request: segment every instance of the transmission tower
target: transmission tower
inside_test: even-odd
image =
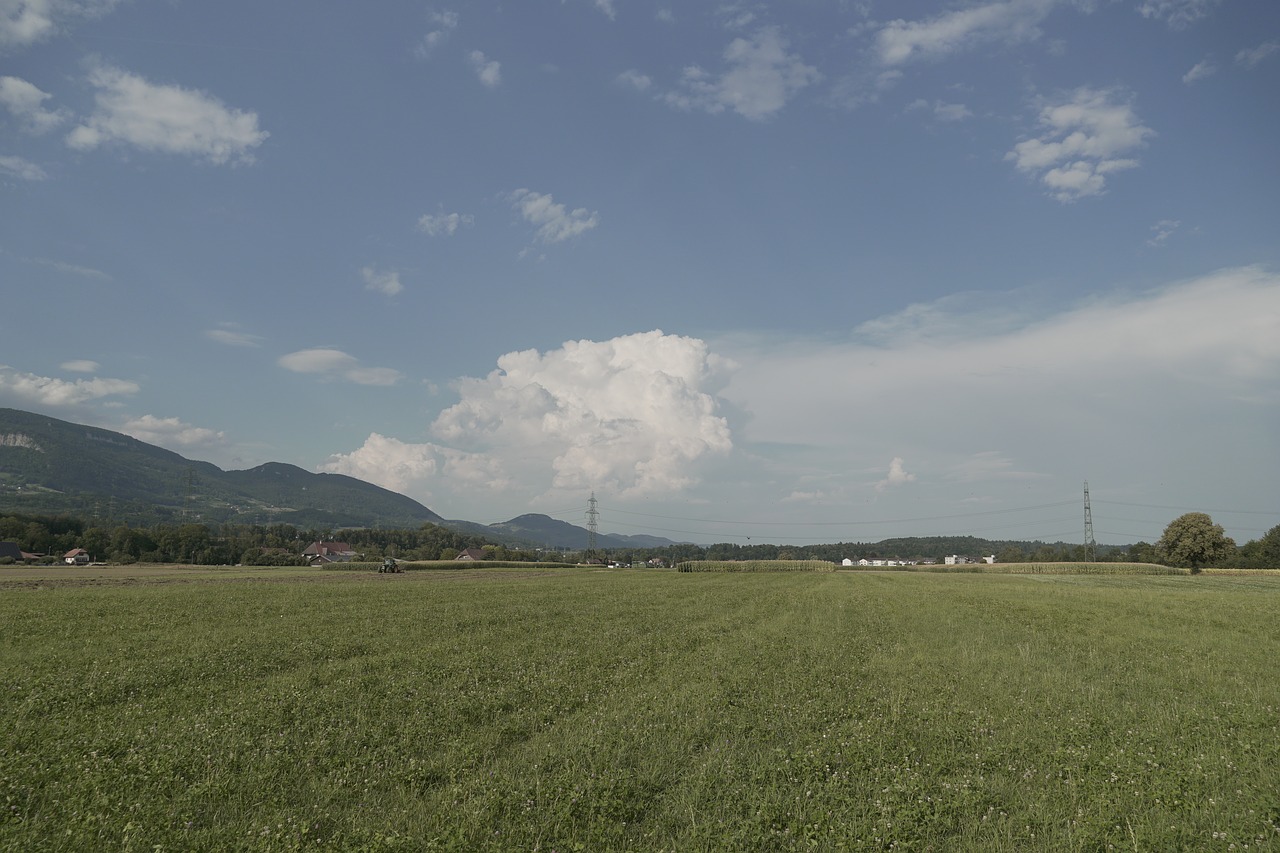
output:
[[[1084,481],[1084,502],[1085,548],[1087,560],[1090,562],[1096,561],[1096,542],[1094,536],[1088,481]]]
[[[596,549],[597,542],[598,522],[597,500],[593,490],[589,499],[589,507],[586,513],[588,534],[587,555],[593,555]]]

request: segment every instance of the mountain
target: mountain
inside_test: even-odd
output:
[[[423,522],[442,523],[444,519],[413,499],[345,475],[312,473],[291,465],[271,462],[249,470],[225,471],[207,462],[194,461],[123,434],[17,410],[0,408],[0,512],[31,514],[66,514],[138,525],[188,520],[206,523],[283,523],[305,528],[370,527],[419,527]]]
[[[530,514],[518,516],[511,520],[485,526],[484,530],[490,535],[498,535],[505,539],[514,539],[529,544],[551,548],[568,548],[578,551],[587,547],[590,540],[590,533],[585,528],[530,511]],[[677,544],[675,540],[658,537],[619,535],[615,533],[597,533],[595,537],[595,548],[660,548]]]
[[[541,514],[525,514],[505,522],[483,525],[471,522],[455,521],[444,521],[444,525],[461,532],[480,535],[495,541],[527,547],[543,547],[557,549],[583,550],[588,547],[590,534],[587,529]],[[633,536],[613,534],[596,534],[596,547],[602,549],[653,548],[679,544],[672,540],[655,536]]]

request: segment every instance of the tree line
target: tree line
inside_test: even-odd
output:
[[[487,558],[512,561],[579,560],[596,556],[629,565],[658,558],[670,565],[689,560],[823,560],[839,563],[845,558],[941,560],[952,553],[976,558],[993,554],[1000,563],[1037,562],[1147,562],[1198,569],[1206,566],[1280,569],[1280,524],[1259,539],[1237,546],[1206,513],[1188,513],[1172,521],[1157,543],[1140,542],[1126,546],[1097,545],[1092,553],[1083,545],[1029,541],[996,541],[970,537],[936,537],[893,539],[875,543],[835,543],[796,545],[718,543],[713,545],[675,544],[661,547],[616,549],[590,554],[584,552],[550,553],[511,547],[426,522],[416,529],[306,529],[287,524],[237,524],[165,523],[142,526],[98,526],[70,516],[0,515],[0,541],[16,542],[22,551],[45,555],[50,563],[75,548],[84,548],[94,560],[120,564],[140,562],[209,565],[305,565],[302,550],[317,540],[346,542],[366,559],[449,560],[466,548],[484,549]]]
[[[77,518],[61,516],[0,515],[0,541],[14,541],[23,552],[44,555],[44,562],[54,562],[73,549],[82,548],[96,561],[120,564],[145,563],[176,563],[200,565],[306,565],[302,552],[313,541],[344,541],[367,560],[380,561],[385,557],[409,560],[451,559],[466,548],[482,548],[491,559],[520,561],[538,559],[536,554],[486,542],[482,537],[459,533],[428,522],[417,529],[352,529],[330,530],[305,529],[285,524],[258,525],[181,523],[171,524],[95,526]]]

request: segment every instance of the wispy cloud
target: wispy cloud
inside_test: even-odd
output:
[[[372,264],[361,269],[361,276],[365,284],[365,289],[393,297],[403,291],[404,287],[400,280],[399,270],[381,271]]]
[[[537,241],[546,244],[553,244],[569,240],[597,227],[599,223],[599,213],[582,208],[568,209],[563,203],[556,203],[550,194],[541,194],[522,187],[510,194],[509,199],[524,220],[536,227],[535,237]]]
[[[939,59],[982,43],[993,41],[1015,42],[1036,39],[1041,35],[1039,25],[1055,6],[1055,0],[1007,0],[944,13],[919,21],[894,20],[884,25],[876,34],[876,48],[879,62],[891,66],[919,60]]]
[[[236,324],[230,323],[223,323],[217,328],[205,330],[203,334],[207,338],[223,345],[248,348],[256,348],[261,346],[262,336],[250,334],[240,330]]]
[[[918,99],[907,106],[908,111],[922,111],[929,112],[937,120],[943,122],[957,122],[973,117],[973,113],[964,104],[946,103],[939,101],[930,102],[923,99]]]
[[[1168,459],[1181,459],[1179,476],[1220,464],[1220,459],[1189,461],[1203,441],[1242,464],[1252,445],[1245,443],[1237,453],[1221,444],[1221,423],[1236,422],[1262,428],[1280,407],[1280,276],[1254,267],[1228,270],[1143,293],[1117,293],[1067,308],[1028,310],[1017,323],[986,324],[987,299],[958,315],[954,300],[917,309],[905,322],[883,317],[882,328],[916,328],[918,334],[867,339],[859,333],[844,342],[776,341],[739,337],[710,342],[711,348],[739,363],[721,395],[728,410],[748,413],[735,433],[735,445],[768,460],[781,452],[771,448],[804,448],[821,471],[863,471],[891,449],[914,461],[908,470],[920,482],[1027,481],[1053,475],[1075,485],[1090,465],[1093,470],[1123,470],[1125,478],[1166,482]],[[806,486],[778,478],[775,493],[780,498]],[[789,458],[768,473],[800,468]],[[1159,425],[1176,417],[1180,430],[1165,432]],[[1048,410],[1071,413],[1070,418],[1044,419]]]
[[[343,379],[357,384],[379,386],[395,385],[403,376],[398,370],[382,367],[361,367],[358,359],[338,349],[327,347],[319,347],[293,352],[280,357],[277,362],[282,367],[293,372],[317,375],[327,379]]]
[[[59,272],[76,276],[106,281],[113,280],[111,275],[103,271],[97,269],[74,264],[63,261],[41,258],[31,258],[29,262],[53,269]]]
[[[1079,88],[1064,101],[1043,105],[1039,114],[1040,136],[1018,143],[1006,156],[1020,171],[1037,175],[1052,197],[1067,202],[1105,193],[1107,175],[1137,166],[1139,161],[1127,155],[1144,146],[1154,131],[1142,124],[1125,97],[1119,91]]]
[[[1160,247],[1164,246],[1181,225],[1181,221],[1165,219],[1158,222],[1151,227],[1152,235],[1146,242],[1147,245],[1153,247]]]
[[[1145,17],[1163,21],[1172,29],[1182,29],[1210,14],[1216,6],[1220,5],[1221,0],[1143,0],[1137,10]]]
[[[685,67],[679,89],[666,93],[663,98],[670,106],[685,110],[699,110],[714,114],[729,110],[753,121],[767,120],[781,110],[796,93],[823,78],[816,68],[804,63],[797,54],[789,52],[789,44],[776,27],[763,27],[750,38],[735,38],[723,52],[726,69],[716,75],[698,66]]]
[[[469,55],[469,59],[481,83],[488,88],[494,88],[501,84],[501,66],[498,61],[490,60],[480,50],[473,50]]]
[[[1255,66],[1280,50],[1280,41],[1267,41],[1253,48],[1243,49],[1236,54],[1235,61],[1238,65],[1249,67]]]
[[[1190,69],[1182,78],[1183,82],[1189,84],[1209,77],[1216,73],[1218,69],[1215,63],[1211,59],[1206,59],[1199,62]]]
[[[182,421],[177,417],[161,418],[148,414],[130,420],[123,425],[121,431],[141,441],[174,450],[189,450],[193,448],[211,448],[225,446],[227,442],[224,432],[195,426]]]
[[[620,84],[638,91],[646,91],[652,86],[652,78],[633,69],[628,69],[617,76],[616,81]]]
[[[69,119],[70,114],[66,109],[50,110],[44,108],[43,102],[52,96],[25,80],[10,76],[0,76],[0,104],[16,117],[25,131],[35,134],[43,134]]]
[[[47,179],[47,174],[42,167],[24,158],[14,155],[0,155],[0,175],[6,175],[10,177],[28,181],[38,181]]]
[[[429,58],[436,48],[443,44],[458,26],[460,19],[458,13],[451,11],[434,11],[428,13],[428,21],[433,28],[425,34],[415,47],[415,55],[421,59]]]
[[[441,213],[435,214],[425,214],[420,217],[417,223],[417,228],[429,236],[453,236],[462,227],[471,227],[474,223],[474,216],[470,214],[450,213]]]
[[[254,158],[251,152],[270,136],[258,127],[258,114],[230,108],[208,93],[172,85],[153,84],[138,75],[106,65],[96,65],[89,73],[89,82],[96,89],[94,110],[91,116],[68,135],[67,144],[76,150],[91,150],[103,145],[119,142],[150,151],[192,156],[217,165],[252,163]]]
[[[4,0],[0,5],[0,47],[20,47],[37,43],[51,37],[73,21],[90,19],[108,14],[121,0]]]
[[[101,366],[98,362],[90,360],[73,360],[61,363],[60,367],[64,370],[69,372],[86,373],[95,373],[99,371]]]

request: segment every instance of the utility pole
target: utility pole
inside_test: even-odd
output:
[[[588,509],[586,513],[588,534],[587,557],[594,555],[597,544],[598,521],[597,500],[592,490],[589,500]]]
[[[1085,547],[1087,560],[1090,562],[1096,561],[1096,542],[1094,536],[1088,482],[1084,481],[1084,512],[1085,534]]]

